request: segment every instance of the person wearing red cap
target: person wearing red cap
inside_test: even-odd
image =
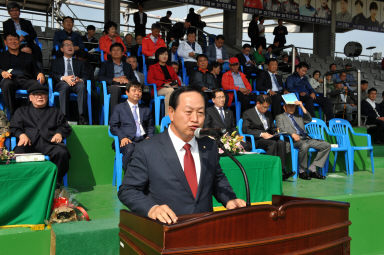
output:
[[[248,110],[251,100],[256,100],[256,96],[252,92],[252,87],[247,79],[245,74],[239,71],[239,60],[235,57],[231,57],[229,60],[230,70],[223,74],[222,79],[222,88],[225,90],[237,90],[237,99],[241,102],[241,106],[242,111]],[[232,102],[233,98],[233,94],[231,92],[229,95],[228,106],[230,106]]]

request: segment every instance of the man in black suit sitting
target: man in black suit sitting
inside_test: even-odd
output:
[[[129,163],[136,144],[146,139],[148,139],[154,135],[154,124],[151,112],[149,108],[139,106],[138,104],[142,96],[143,85],[137,82],[132,82],[126,86],[126,94],[128,97],[127,101],[119,104],[114,108],[109,122],[110,128],[112,134],[118,136],[120,143],[120,150],[123,155],[123,169],[125,170],[128,163]]]
[[[79,118],[79,124],[82,125],[87,124],[84,111],[84,106],[86,91],[85,82],[88,77],[83,62],[73,57],[75,51],[73,42],[67,39],[62,42],[60,49],[63,54],[63,57],[59,57],[55,59],[52,65],[52,77],[54,82],[54,86],[55,90],[59,92],[60,109],[65,116],[68,117],[68,107],[69,95],[72,91],[77,94],[77,99]]]
[[[106,81],[108,91],[111,95],[110,102],[110,113],[112,109],[113,111],[113,107],[118,104],[122,93],[122,89],[129,83],[137,80],[137,79],[130,65],[123,60],[124,50],[123,46],[119,43],[115,43],[111,45],[110,50],[112,59],[102,63],[99,73],[98,78],[99,81]]]
[[[361,107],[362,115],[368,116],[367,117],[366,125],[376,125],[376,127],[369,129],[368,130],[368,131],[372,136],[374,143],[384,143],[384,115],[383,110],[380,106],[380,105],[375,102],[377,94],[377,90],[374,88],[370,88],[368,91],[368,98],[365,99],[361,101]]]
[[[256,74],[260,71],[259,70],[256,65],[253,54],[250,54],[251,50],[251,45],[249,44],[244,44],[242,48],[242,52],[236,55],[240,63],[240,64],[243,68],[244,75],[245,74],[246,74],[248,79],[252,78],[251,77],[251,74]]]
[[[268,71],[262,70],[259,73],[256,80],[256,91],[266,91],[271,98],[272,103],[271,106],[272,117],[274,118],[277,115],[283,112],[281,104],[283,100],[281,95],[288,92],[284,89],[283,84],[282,77],[277,74],[278,66],[278,61],[273,58],[268,61]]]
[[[285,171],[286,145],[284,141],[280,140],[278,136],[274,137],[276,130],[273,123],[273,119],[270,112],[268,110],[271,104],[271,100],[269,96],[259,95],[257,98],[257,102],[256,107],[249,109],[243,113],[243,132],[246,134],[250,134],[254,136],[255,140],[255,144],[256,148],[264,149],[268,155],[279,156],[282,164],[283,180],[287,179],[295,173]]]

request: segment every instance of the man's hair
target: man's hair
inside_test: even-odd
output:
[[[95,26],[93,25],[88,25],[86,29],[88,30],[86,31],[92,30],[96,30]]]
[[[15,32],[11,32],[4,35],[4,40],[6,40],[8,36],[17,37],[19,40],[20,36]]]
[[[204,58],[208,60],[208,57],[204,54],[199,54],[196,59],[198,62],[200,58]]]
[[[209,71],[212,71],[212,69],[217,67],[221,67],[221,64],[219,62],[215,61],[213,62],[209,65]]]
[[[137,62],[137,57],[133,55],[129,56],[128,55],[127,59],[135,59]]]
[[[270,97],[267,95],[258,95],[256,101],[256,102],[261,104],[266,103],[268,103],[270,106],[272,102]]]
[[[110,52],[111,52],[113,48],[118,47],[120,48],[122,52],[124,52],[124,48],[122,44],[117,42],[113,43],[110,47]]]
[[[166,14],[168,15],[172,15],[172,11],[170,11],[168,10]]]
[[[270,58],[267,62],[268,66],[271,62],[275,62],[278,63],[278,60],[275,58]]]
[[[105,23],[104,28],[105,33],[109,33],[108,32],[111,27],[115,27],[117,30],[117,25],[116,23],[112,21],[109,21]]]
[[[175,46],[176,47],[180,46],[179,45],[179,41],[172,41],[171,43],[171,47]]]
[[[246,43],[246,45],[245,43],[242,47],[242,49],[251,48],[251,45]]]
[[[354,6],[355,4],[355,6],[359,4],[362,8],[363,6],[363,2],[360,0],[356,0]]]
[[[161,28],[160,24],[156,22],[157,23],[153,23],[151,26],[151,30],[157,29],[160,30]]]
[[[65,41],[69,41],[72,42],[73,45],[73,41],[72,40],[67,38],[68,39],[65,39],[61,42],[60,47],[61,48],[63,48],[64,44]]]
[[[259,21],[261,21],[265,19],[263,16],[260,16],[259,19]]]
[[[162,47],[158,49],[157,49],[155,53],[155,58],[158,63],[159,60],[159,56],[166,52],[167,52],[167,48],[166,47]]]
[[[216,98],[216,94],[219,93],[224,93],[225,94],[223,90],[219,89],[214,89],[212,92],[212,97],[215,98]]]
[[[222,35],[217,35],[215,38],[215,40],[221,40],[219,39],[225,40],[224,36]]]
[[[20,12],[21,7],[20,6],[17,2],[11,2],[7,4],[7,8],[8,12],[12,9],[17,8]]]
[[[195,92],[201,95],[203,99],[204,99],[204,96],[202,92],[197,88],[193,86],[183,86],[185,87],[181,87],[176,90],[171,94],[169,102],[169,106],[173,108],[175,111],[179,103],[179,98],[182,93],[191,92]],[[204,105],[205,104],[205,100],[202,101],[204,101]]]
[[[373,91],[377,92],[377,89],[375,88],[371,88],[368,90],[368,94],[369,94]]]
[[[336,64],[335,63],[331,63],[329,66],[329,68],[330,70],[332,66],[335,65],[336,67]]]
[[[189,28],[187,31],[187,36],[190,34],[196,34],[196,30],[192,28]]]
[[[368,81],[366,80],[361,80],[361,84],[368,84]]]
[[[65,23],[63,22],[67,19],[70,19],[73,23],[74,21],[74,19],[70,16],[65,16],[64,18],[63,16],[62,22]]]
[[[315,70],[312,75],[312,77],[314,77],[316,73],[320,73],[318,74],[321,75],[321,73],[319,70]]]
[[[374,10],[372,9],[377,10],[378,10],[378,6],[376,2],[371,2],[369,6],[369,10]]]
[[[305,62],[300,62],[297,66],[298,70],[299,69],[304,67],[308,69],[310,68],[308,64]]]
[[[171,62],[171,66],[175,65],[178,66],[179,66],[179,63],[178,63],[174,61],[175,62]]]
[[[126,91],[130,92],[129,91],[131,87],[135,87],[139,88],[143,90],[143,85],[140,83],[136,81],[132,81],[134,82],[129,82],[126,86]]]

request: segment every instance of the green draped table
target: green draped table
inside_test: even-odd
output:
[[[55,188],[57,169],[56,165],[49,161],[42,162],[32,162],[4,164],[0,165],[0,226],[7,225],[32,224],[43,224],[45,219],[49,219]]]
[[[282,182],[281,161],[279,157],[260,154],[246,154],[246,155],[235,156],[245,168],[248,178],[250,186],[250,195],[252,203],[259,202],[271,201],[273,195],[282,195]],[[220,164],[230,183],[238,198],[246,199],[244,180],[241,172],[237,165],[228,157],[221,157]],[[214,198],[213,207],[222,206],[222,204],[218,203]]]

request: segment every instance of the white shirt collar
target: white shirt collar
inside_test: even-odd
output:
[[[215,107],[219,112],[221,108],[224,110],[224,107],[220,107],[222,108],[216,106],[215,104]]]
[[[138,104],[134,104],[127,99],[127,101],[131,109],[134,107],[132,106],[137,106],[137,108],[139,108]]]
[[[183,148],[186,143],[173,132],[171,127],[169,127],[168,130],[169,135],[171,139],[173,145],[176,151],[180,151],[185,149]],[[187,143],[191,145],[191,150],[197,148],[197,142],[195,137],[194,137]]]
[[[70,58],[68,58],[64,56],[63,57],[66,63],[69,59],[72,63],[72,57]]]
[[[376,108],[376,104],[375,101],[370,100],[372,99],[366,98],[366,101],[374,108]]]

